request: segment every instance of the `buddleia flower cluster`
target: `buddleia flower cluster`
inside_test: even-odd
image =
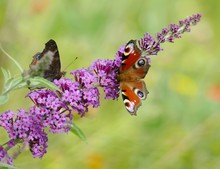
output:
[[[119,71],[124,50],[124,46],[122,45],[116,53],[114,60],[103,60],[99,59],[93,62],[87,69],[83,68],[71,72],[72,78],[62,78],[58,80],[54,80],[54,84],[61,90],[55,92],[45,88],[32,91],[26,96],[34,103],[28,110],[20,109],[16,112],[9,110],[0,115],[0,126],[4,128],[8,133],[9,141],[0,146],[0,161],[7,164],[13,165],[13,161],[14,157],[9,155],[8,151],[18,144],[21,143],[28,145],[31,152],[34,158],[38,157],[42,158],[47,151],[48,143],[48,136],[47,131],[55,134],[62,133],[66,133],[70,131],[73,120],[73,112],[77,112],[82,118],[87,113],[90,107],[97,108],[100,104],[100,93],[99,89],[102,88],[105,94],[105,99],[110,99],[114,100],[118,98],[120,93],[120,86],[117,77]],[[190,26],[195,25],[200,21],[201,14],[196,14],[184,20],[179,21],[179,24],[171,24],[160,32],[158,32],[155,38],[148,33],[145,34],[143,38],[139,39],[138,43],[141,49],[144,50],[147,56],[155,55],[162,50],[163,50],[160,45],[165,42],[174,42],[175,38],[180,38],[183,33],[190,31]]]

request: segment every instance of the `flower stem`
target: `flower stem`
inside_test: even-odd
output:
[[[16,66],[17,66],[21,73],[23,73],[24,70],[22,68],[18,62],[4,50],[1,44],[0,43],[0,48],[5,55],[14,62]]]

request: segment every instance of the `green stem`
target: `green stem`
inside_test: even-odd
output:
[[[20,71],[22,74],[24,70],[22,68],[18,62],[6,52],[3,48],[1,44],[0,43],[0,48],[7,57],[13,61]]]

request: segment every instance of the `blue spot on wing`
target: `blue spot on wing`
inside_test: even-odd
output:
[[[41,58],[41,53],[36,54],[36,57],[34,57],[38,60],[42,59]]]

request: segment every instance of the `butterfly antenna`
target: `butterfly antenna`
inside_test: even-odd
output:
[[[64,71],[72,64],[79,58],[77,57],[71,62],[70,61],[70,65],[69,63],[65,68]]]

